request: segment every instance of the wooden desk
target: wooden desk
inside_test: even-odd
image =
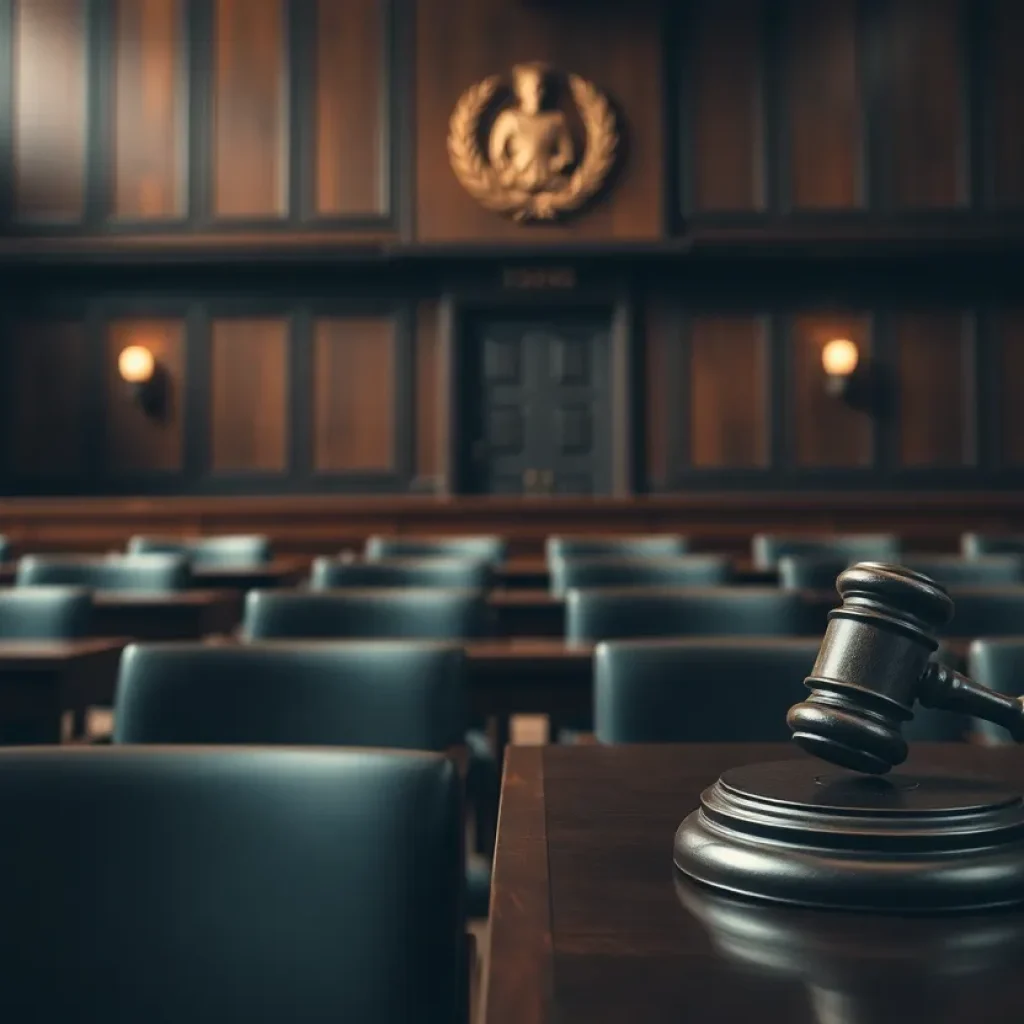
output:
[[[293,587],[304,581],[309,572],[309,562],[301,559],[276,559],[268,563],[250,566],[201,566],[193,568],[192,575],[196,588],[208,590],[247,590],[257,588]]]
[[[507,589],[545,590],[550,586],[550,576],[546,559],[542,558],[525,558],[511,560],[497,567],[495,574],[500,585]],[[749,558],[741,558],[734,561],[735,583],[739,585],[776,585],[778,581],[778,572],[773,569],[765,570],[755,568]]]
[[[694,913],[693,895],[708,905],[713,897],[677,880],[672,861],[672,838],[681,819],[698,806],[700,793],[725,769],[746,763],[804,757],[789,745],[512,747],[506,760],[493,880],[489,964],[482,994],[485,1024],[677,1024],[685,1020],[720,1024],[822,1024],[826,1021],[888,1022],[926,1020],[939,1024],[977,1024],[1018,1019],[1024,988],[1018,965],[1024,948],[1024,911],[956,919],[920,919],[913,923],[852,914],[760,910],[747,903],[725,917],[726,930],[714,933],[707,914]],[[1018,747],[986,748],[922,743],[908,761],[999,776],[1024,789],[1024,750]],[[771,936],[819,936],[832,927],[839,951],[818,940],[781,947]],[[896,931],[900,948],[887,963],[872,958],[876,944]],[[976,957],[971,955],[973,927],[985,934]],[[968,957],[983,963],[961,973]],[[768,917],[781,927],[765,930]]]
[[[0,742],[60,743],[62,736],[62,716],[71,711],[76,725],[72,732],[80,735],[87,708],[94,705],[109,706],[113,701],[120,655],[127,641],[123,639],[86,639],[73,641],[0,641]]]
[[[139,640],[195,640],[211,634],[228,634],[241,622],[243,594],[236,590],[192,591],[155,594],[105,591],[93,593],[93,632],[98,635],[128,637]]]

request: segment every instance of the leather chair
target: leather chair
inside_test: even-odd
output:
[[[6,536],[0,534],[0,563],[10,560],[12,556],[12,546]]]
[[[900,564],[933,579],[944,586],[982,586],[1008,584],[1024,584],[1024,557],[1008,555],[968,559],[955,556],[902,556]],[[785,589],[833,589],[839,574],[852,563],[847,559],[825,559],[803,556],[784,556],[778,561],[779,583]]]
[[[967,673],[978,682],[998,692],[1015,697],[1024,696],[1024,636],[1012,638],[974,640],[969,646],[967,660]],[[996,724],[978,719],[973,719],[974,733],[989,744],[1009,744],[1014,742],[1008,732]]]
[[[67,587],[32,587],[0,589],[0,640],[66,640],[89,636],[92,613],[91,593],[86,589]]]
[[[631,587],[646,588],[680,588],[718,586],[729,583],[733,579],[732,561],[726,557],[714,555],[687,555],[679,557],[660,559],[585,559],[569,558],[552,560],[550,567],[551,591],[556,594],[564,594],[568,589],[621,588]]]
[[[166,554],[96,557],[28,555],[19,560],[16,581],[18,586],[79,586],[97,590],[162,592],[184,590],[190,585],[189,562],[181,556]]]
[[[371,590],[341,590],[312,592],[293,590],[250,590],[246,596],[242,629],[246,639],[365,639],[374,638],[464,640],[487,636],[490,631],[490,615],[484,596],[478,592],[429,589],[380,589]]]
[[[224,535],[220,536],[193,538],[171,538],[151,536],[134,536],[129,539],[126,551],[130,554],[175,554],[184,556],[196,567],[239,568],[270,563],[273,555],[271,543],[268,537],[261,535]]]
[[[467,703],[464,650],[456,645],[386,641],[351,641],[334,643],[275,643],[223,646],[195,643],[129,645],[121,660],[115,707],[114,744],[213,744],[358,746],[445,752],[464,744]],[[468,873],[469,916],[487,917],[491,876],[486,870]]]
[[[955,606],[953,619],[944,632],[947,637],[1001,637],[1024,636],[1024,586],[980,587],[950,587],[949,591]]]
[[[972,559],[992,555],[1024,555],[1024,534],[1003,534],[968,532],[961,535],[961,551],[964,557]]]
[[[443,751],[462,745],[467,705],[463,649],[457,645],[385,641],[351,641],[346,642],[215,645],[201,643],[133,644],[122,655],[115,708],[114,743],[303,745],[360,746]]]
[[[471,559],[496,565],[502,563],[507,555],[507,544],[503,538],[491,535],[469,536],[396,536],[376,535],[368,538],[365,547],[365,557],[372,561],[390,559],[423,558]]]
[[[356,588],[437,588],[455,590],[486,591],[493,586],[493,568],[488,562],[464,559],[425,558],[367,562],[341,558],[321,558],[313,560],[310,584],[313,590],[322,590]]]
[[[687,591],[623,589],[591,590],[569,590],[566,597],[566,638],[571,642],[599,642],[605,640],[649,637],[742,636],[821,636],[820,616],[801,599],[801,595],[771,587],[724,587]]]
[[[207,1024],[237,1021],[318,1024],[323,1021],[372,1021],[376,1024],[467,1024],[469,946],[463,907],[460,786],[455,765],[439,754],[372,750],[107,747],[0,751],[0,817],[15,840],[0,845],[0,893],[6,942],[0,974],[4,1005],[18,1020],[91,1020],[122,1024],[153,1020]]]
[[[810,674],[820,648],[820,639],[701,639],[687,640],[619,641],[599,644],[595,653],[594,721],[597,738],[603,743],[758,742],[788,742],[792,736],[786,722],[787,709],[808,695],[803,680]],[[904,737],[912,741],[950,741],[964,738],[967,721],[959,716],[918,708],[912,721],[903,726]]]
[[[615,558],[634,559],[675,558],[690,552],[690,539],[679,535],[663,534],[643,535],[611,535],[549,536],[546,542],[546,557],[550,566],[558,560],[569,558]]]
[[[852,562],[869,561],[900,563],[903,545],[897,536],[889,534],[863,534],[788,536],[761,533],[752,538],[752,555],[755,567],[762,570],[775,568],[780,558],[786,555],[814,556],[839,560],[847,558]]]

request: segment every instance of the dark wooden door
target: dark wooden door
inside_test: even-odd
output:
[[[465,379],[467,410],[464,441],[467,491],[496,494],[564,495],[608,494],[612,488],[609,315],[564,313],[551,317],[490,317],[474,321],[466,339],[467,369]]]

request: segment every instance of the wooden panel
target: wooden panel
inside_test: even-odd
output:
[[[872,420],[868,413],[853,409],[841,401],[826,394],[821,352],[828,341],[840,337],[847,338],[857,344],[863,360],[871,356],[871,329],[868,317],[815,315],[804,315],[793,318],[790,333],[793,396],[792,394],[793,454],[797,465],[809,468],[842,467],[868,467],[872,464],[873,434]]]
[[[87,117],[86,50],[86,6],[83,0],[18,0],[14,5],[13,135],[14,157],[14,207],[20,218],[75,221],[84,214]]]
[[[287,212],[287,158],[288,134],[284,7],[282,0],[215,0],[214,136],[213,167],[214,184],[213,212],[220,217],[278,217]]]
[[[388,471],[394,467],[395,420],[395,324],[391,318],[349,318],[320,318],[314,326],[314,469],[318,472]]]
[[[10,337],[11,388],[6,434],[8,441],[8,464],[15,475],[34,478],[79,477],[86,472],[86,432],[88,372],[88,346],[84,327],[78,322],[26,322],[15,325]]]
[[[113,55],[114,67],[114,166],[113,195],[114,215],[123,218],[156,219],[179,217],[185,212],[185,169],[187,165],[187,134],[185,100],[182,88],[182,65],[185,44],[182,0],[117,0]]]
[[[182,411],[185,385],[185,325],[182,319],[142,320],[133,319],[111,321],[107,331],[106,371],[106,467],[113,475],[155,471],[176,471],[182,469],[183,422]],[[167,406],[163,417],[159,420],[146,415],[133,398],[130,390],[119,377],[117,365],[119,353],[128,345],[142,345],[149,349],[167,380]]]
[[[692,133],[689,148],[692,155],[692,209],[702,212],[761,209],[765,204],[762,131],[763,121],[761,89],[763,0],[726,0],[715,4],[701,3],[693,5],[693,18],[688,30],[687,48],[691,63],[690,73]]]
[[[442,350],[438,333],[438,304],[432,300],[420,304],[417,310],[416,341],[416,478],[425,483],[437,483],[441,464],[442,425],[446,417],[440,389]]]
[[[1024,466],[1024,403],[1021,396],[1021,383],[1024,379],[1024,310],[1004,311],[994,318],[995,335],[998,340],[999,361],[998,396],[1000,415],[999,445],[1001,463],[1010,466]]]
[[[385,0],[347,0],[342,5],[334,0],[319,0],[316,65],[316,166],[315,207],[317,214],[329,216],[378,214],[386,212],[384,141],[387,128],[384,113],[384,26]]]
[[[678,341],[675,321],[665,301],[654,299],[649,310],[645,345],[646,367],[645,400],[646,425],[646,460],[649,485],[656,490],[665,486],[668,475],[668,419],[667,412],[668,398],[666,384],[668,368],[669,347]]]
[[[986,41],[985,64],[989,73],[987,103],[991,110],[992,144],[988,155],[992,165],[990,177],[993,198],[998,206],[1024,207],[1024,90],[1024,5],[1018,0],[990,0],[989,36]]]
[[[959,204],[965,195],[963,167],[966,141],[963,99],[964,84],[959,41],[959,0],[886,0],[878,30],[883,59],[885,89],[879,112],[885,119],[884,143],[880,148],[887,194],[894,207],[951,207]]]
[[[501,0],[421,0],[417,4],[415,80],[416,112],[416,211],[419,242],[474,241],[540,245],[578,240],[655,240],[663,227],[664,128],[661,19],[657,3],[633,3],[625,17],[620,5],[534,6]],[[450,116],[462,92],[489,75],[507,74],[516,62],[546,60],[559,72],[572,72],[592,81],[616,102],[625,119],[628,143],[625,163],[608,194],[578,216],[562,224],[519,224],[482,208],[462,188],[450,168],[446,143]],[[583,138],[577,115],[570,111],[572,120]]]
[[[788,71],[786,92],[789,132],[790,199],[794,208],[843,208],[860,206],[862,198],[862,156],[863,122],[857,48],[857,0],[789,0],[788,10],[785,65]]]
[[[974,401],[973,346],[963,317],[959,314],[924,313],[896,315],[892,321],[892,331],[899,353],[900,427],[900,456],[902,464],[908,466],[959,466],[973,461],[975,436],[970,414]]]
[[[254,471],[281,472],[286,468],[288,444],[288,322],[282,319],[231,319],[213,321],[211,336],[211,468],[215,471]]]
[[[768,462],[769,430],[767,421],[766,382],[769,373],[766,324],[762,318],[702,316],[692,320],[690,339],[691,460],[694,466],[708,468],[765,466]]]

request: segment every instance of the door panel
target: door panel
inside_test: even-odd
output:
[[[608,315],[565,313],[547,320],[519,317],[482,319],[469,324],[466,385],[478,393],[463,396],[467,403],[465,444],[468,450],[467,488],[480,493],[547,495],[585,495],[611,492],[611,450]]]

